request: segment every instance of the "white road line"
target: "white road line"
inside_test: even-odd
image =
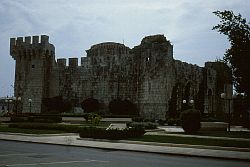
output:
[[[4,165],[9,167],[22,166],[29,166],[44,165],[49,165],[60,164],[64,164],[79,163],[84,163],[95,162],[108,163],[109,161],[93,160],[86,160],[82,161],[73,161],[57,162],[50,162],[38,163],[22,164],[16,164]]]
[[[4,154],[0,155],[0,157],[14,156],[25,156],[36,155],[40,155],[42,154],[32,153],[22,153],[18,154]]]

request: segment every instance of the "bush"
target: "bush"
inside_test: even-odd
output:
[[[181,121],[182,127],[186,133],[194,133],[198,131],[201,127],[201,123],[199,122],[201,122],[200,113],[198,110],[193,109],[189,109],[184,111],[181,113]]]
[[[102,139],[106,139],[117,140],[129,138],[134,137],[139,137],[144,135],[145,131],[144,129],[140,128],[133,128],[121,130],[115,129],[106,130],[104,129],[93,127],[86,127],[82,129],[81,130],[79,134],[81,138],[89,138]]]
[[[109,106],[109,110],[112,114],[117,115],[138,115],[138,111],[136,105],[132,102],[128,100],[115,99],[111,101],[110,100]]]
[[[91,122],[93,126],[98,126],[102,118],[100,115],[96,114],[91,114]]]

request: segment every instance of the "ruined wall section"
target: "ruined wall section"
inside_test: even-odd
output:
[[[15,75],[15,97],[21,97],[21,102],[22,106],[20,110],[23,112],[29,112],[31,109],[31,112],[41,112],[41,104],[42,98],[46,97],[50,97],[51,75],[52,70],[55,64],[54,57],[55,59],[55,49],[53,45],[49,43],[49,37],[43,34],[40,39],[39,36],[30,37],[30,36],[23,38],[24,37],[12,38],[10,40],[10,54],[16,62]],[[28,99],[32,99],[31,108]]]
[[[177,110],[181,110],[183,100],[185,100],[188,102],[190,102],[190,100],[194,100],[195,104],[196,103],[201,100],[198,96],[199,95],[199,91],[204,91],[202,90],[203,78],[204,80],[203,73],[203,68],[196,65],[190,64],[177,60],[175,60],[174,63],[175,83],[175,85],[177,89],[175,93],[177,93],[177,102],[176,107],[177,105]]]
[[[212,115],[219,118],[224,118],[223,114],[228,111],[228,105],[229,107],[228,101],[221,99],[220,95],[224,92],[225,93],[227,94],[229,98],[231,98],[233,93],[232,76],[231,72],[229,68],[225,63],[221,62],[206,62],[205,65],[205,82],[206,86],[205,99],[205,107],[204,112]]]
[[[170,43],[163,35],[156,35],[154,36],[149,36],[144,38],[139,46],[134,47],[132,52],[134,59],[134,66],[135,75],[137,79],[135,84],[137,88],[137,94],[138,106],[140,110],[142,116],[152,119],[165,119],[166,113],[168,109],[168,99],[170,98],[174,80],[172,64],[173,66],[173,47]]]
[[[109,42],[94,45],[87,51],[87,57],[81,57],[81,66],[78,66],[78,58],[70,58],[68,67],[66,64],[66,59],[58,59],[57,62],[58,73],[59,79],[59,94],[65,98],[75,101],[75,105],[79,105],[82,101],[88,98],[94,98],[105,104],[107,107],[111,100],[119,98],[122,99],[126,99],[131,98],[132,94],[130,90],[130,80],[128,76],[129,72],[130,66],[128,62],[131,56],[129,54],[130,49],[122,44]]]

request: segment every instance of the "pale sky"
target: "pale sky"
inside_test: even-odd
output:
[[[86,55],[85,50],[89,49],[92,45],[102,42],[110,41],[123,43],[131,48],[139,44],[144,36],[158,34],[164,34],[171,42],[174,46],[174,58],[183,61],[201,66],[207,61],[214,61],[215,59],[222,58],[229,45],[227,38],[215,31],[211,30],[213,26],[219,23],[219,20],[212,12],[216,10],[233,10],[235,14],[241,13],[250,22],[250,0],[71,0],[0,0],[0,54],[1,58],[0,65],[0,97],[7,96],[13,96],[14,75],[15,67],[15,62],[9,54],[9,38],[21,36],[29,36],[46,34],[50,36],[50,41],[56,48],[56,58],[81,57]]]

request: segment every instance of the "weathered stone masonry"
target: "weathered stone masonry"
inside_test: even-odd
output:
[[[165,119],[170,107],[169,107],[171,100],[177,110],[181,109],[183,99],[189,100],[192,99],[201,102],[205,112],[212,113],[223,112],[222,102],[219,98],[220,93],[225,91],[224,84],[231,82],[230,72],[226,65],[220,62],[209,62],[205,63],[205,67],[201,67],[176,60],[173,57],[173,45],[162,35],[147,36],[141,42],[141,44],[131,49],[123,44],[108,42],[93,45],[90,49],[86,50],[87,56],[81,58],[81,64],[79,67],[77,58],[70,58],[68,64],[66,59],[58,59],[55,62],[55,47],[49,43],[49,36],[42,35],[40,40],[40,36],[11,38],[10,43],[10,53],[16,62],[15,85],[15,97],[22,97],[22,112],[28,112],[29,108],[28,98],[32,99],[32,112],[42,112],[41,103],[42,98],[46,98],[60,95],[68,99],[73,100],[78,103],[85,99],[90,97],[95,98],[107,105],[113,99],[119,98],[124,99],[128,99],[136,103],[141,115],[147,118],[161,119]],[[173,97],[175,97],[175,101],[173,102]]]

